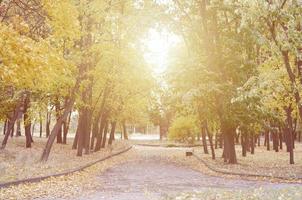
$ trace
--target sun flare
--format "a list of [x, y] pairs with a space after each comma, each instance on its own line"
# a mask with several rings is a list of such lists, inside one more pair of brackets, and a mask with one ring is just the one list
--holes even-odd
[[151, 28], [146, 39], [144, 39], [143, 43], [145, 51], [144, 56], [145, 60], [152, 66], [153, 71], [157, 74], [161, 74], [165, 72], [167, 68], [168, 61], [170, 51], [179, 41], [179, 37], [176, 35], [166, 30], [159, 31]]

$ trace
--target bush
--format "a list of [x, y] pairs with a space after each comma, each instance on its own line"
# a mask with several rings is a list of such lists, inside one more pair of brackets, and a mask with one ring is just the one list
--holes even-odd
[[169, 129], [168, 134], [168, 138], [169, 140], [173, 140], [179, 142], [193, 143], [195, 139], [197, 130], [196, 121], [196, 119], [192, 116], [182, 116], [178, 117], [173, 121], [171, 126]]

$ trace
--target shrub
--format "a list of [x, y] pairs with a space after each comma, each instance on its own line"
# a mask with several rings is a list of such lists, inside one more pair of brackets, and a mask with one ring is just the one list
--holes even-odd
[[173, 140], [179, 142], [193, 143], [195, 139], [196, 135], [197, 128], [196, 123], [196, 119], [193, 117], [195, 116], [180, 116], [173, 120], [171, 127], [169, 129], [168, 134], [168, 138], [169, 140]]

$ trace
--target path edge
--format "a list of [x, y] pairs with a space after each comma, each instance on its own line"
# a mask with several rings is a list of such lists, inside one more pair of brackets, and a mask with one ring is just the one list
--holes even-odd
[[[272, 176], [261, 174], [243, 173], [239, 173], [227, 171], [215, 168], [209, 164], [204, 160], [200, 157], [193, 153], [193, 155], [196, 159], [200, 161], [210, 170], [217, 173], [228, 175], [233, 175], [245, 177], [256, 177], [260, 178], [279, 179], [285, 181], [302, 181], [302, 178], [296, 177], [288, 177], [276, 176]], [[153, 147], [157, 147], [172, 148], [169, 146], [157, 144], [136, 144], [134, 145], [141, 146]], [[184, 148], [190, 148], [198, 146], [203, 146], [201, 145], [177, 145], [172, 147]], [[296, 182], [294, 183], [302, 184], [301, 182]]]
[[[209, 164], [204, 160], [200, 157], [193, 153], [193, 156], [198, 160], [202, 162], [206, 167], [212, 171], [216, 172], [217, 173], [229, 175], [233, 175], [247, 177], [253, 177], [264, 178], [275, 179], [279, 179], [285, 181], [302, 181], [302, 178], [296, 177], [290, 177], [276, 176], [272, 176], [261, 174], [243, 173], [239, 173], [222, 170], [215, 168]], [[293, 182], [296, 183], [301, 184], [301, 182]]]
[[31, 178], [24, 179], [2, 183], [0, 185], [0, 189], [7, 188], [13, 186], [15, 186], [27, 183], [34, 183], [39, 182], [46, 179], [53, 177], [57, 177], [64, 176], [68, 175], [85, 170], [87, 168], [106, 160], [119, 155], [125, 153], [131, 149], [132, 149], [133, 145], [122, 150], [97, 160], [71, 170], [60, 173], [57, 173], [49, 175]]

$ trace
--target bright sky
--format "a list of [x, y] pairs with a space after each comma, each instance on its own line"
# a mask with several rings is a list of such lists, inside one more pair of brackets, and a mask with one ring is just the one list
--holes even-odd
[[150, 30], [147, 37], [143, 40], [143, 44], [145, 47], [144, 59], [152, 66], [154, 72], [159, 75], [165, 72], [168, 64], [169, 54], [170, 50], [174, 47], [179, 43], [180, 39], [178, 36], [165, 30], [165, 29], [160, 32], [154, 29], [150, 29]]

